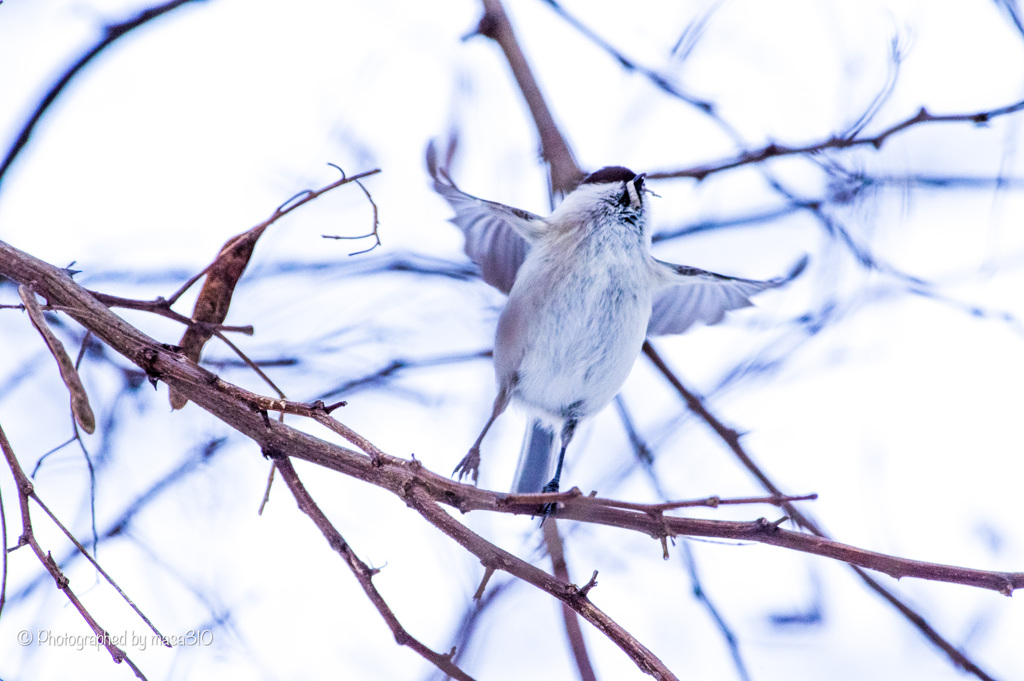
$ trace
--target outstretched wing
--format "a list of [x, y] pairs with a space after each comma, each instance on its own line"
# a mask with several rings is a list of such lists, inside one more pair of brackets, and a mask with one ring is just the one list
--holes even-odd
[[530, 242], [547, 226], [543, 218], [529, 212], [495, 202], [484, 200], [463, 192], [456, 187], [447, 174], [446, 169], [438, 167], [435, 145], [432, 141], [427, 150], [427, 167], [434, 181], [434, 190], [447, 200], [456, 213], [451, 222], [461, 229], [465, 238], [465, 252], [480, 268], [484, 281], [507, 294], [513, 285], [517, 272], [530, 248]]
[[761, 281], [730, 277], [699, 269], [656, 260], [657, 265], [670, 284], [655, 294], [651, 316], [647, 331], [647, 335], [660, 335], [681, 333], [698, 321], [710, 325], [722, 320], [726, 312], [752, 305], [749, 298], [759, 292], [785, 284], [800, 274], [806, 266], [808, 258], [804, 256], [786, 276], [765, 281]]

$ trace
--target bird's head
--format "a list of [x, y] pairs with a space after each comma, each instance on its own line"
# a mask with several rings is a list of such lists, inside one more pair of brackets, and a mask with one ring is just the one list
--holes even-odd
[[638, 228], [643, 232], [646, 228], [644, 175], [636, 173], [622, 166], [608, 166], [588, 175], [574, 191], [568, 195], [552, 216], [552, 218], [562, 218], [572, 222], [583, 221], [589, 223], [610, 221], [628, 224]]

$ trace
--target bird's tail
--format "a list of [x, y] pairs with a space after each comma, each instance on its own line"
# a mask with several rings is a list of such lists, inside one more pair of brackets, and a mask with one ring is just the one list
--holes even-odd
[[539, 420], [533, 418], [527, 427], [513, 484], [512, 493], [540, 493], [551, 475], [551, 463], [556, 452], [555, 448], [557, 444], [553, 429]]

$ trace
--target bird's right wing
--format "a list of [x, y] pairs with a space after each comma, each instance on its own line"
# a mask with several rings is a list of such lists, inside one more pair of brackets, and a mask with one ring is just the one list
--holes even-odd
[[432, 141], [427, 149], [427, 167], [434, 181], [434, 190], [449, 202], [456, 214], [450, 221], [462, 230], [465, 238], [465, 252], [480, 268], [484, 281], [507, 294], [511, 289], [517, 273], [529, 250], [530, 244], [546, 227], [546, 223], [542, 217], [523, 210], [475, 197], [458, 189], [451, 180], [445, 168], [439, 167], [435, 145]]

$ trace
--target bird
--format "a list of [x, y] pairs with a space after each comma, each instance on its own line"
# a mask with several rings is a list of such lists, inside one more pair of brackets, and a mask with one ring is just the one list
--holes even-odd
[[[586, 176], [547, 217], [471, 195], [459, 189], [439, 162], [435, 143], [427, 148], [427, 166], [435, 190], [454, 210], [452, 221], [465, 235], [465, 252], [478, 267], [485, 282], [509, 296], [497, 324], [493, 355], [497, 392], [489, 418], [471, 448], [452, 473], [460, 480], [468, 476], [476, 485], [481, 461], [480, 447], [491, 426], [513, 401], [526, 409], [531, 416], [512, 489], [513, 493], [558, 492], [565, 454], [579, 423], [610, 403], [624, 383], [648, 336], [682, 333], [698, 322], [710, 325], [721, 321], [728, 311], [752, 305], [750, 296], [785, 284], [800, 274], [808, 263], [805, 255], [785, 276], [763, 281], [739, 278], [657, 260], [652, 254], [646, 177], [621, 166], [606, 166]], [[542, 486], [557, 450], [557, 461], [552, 479]]]

